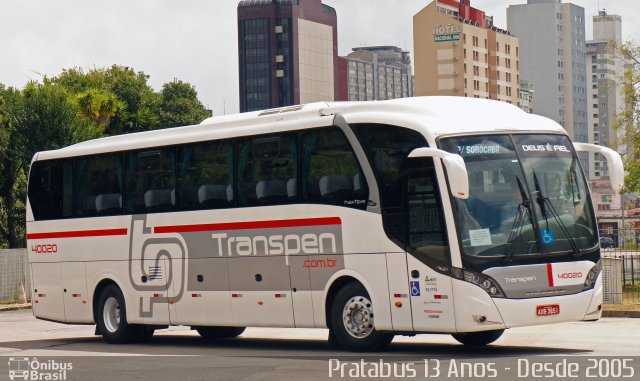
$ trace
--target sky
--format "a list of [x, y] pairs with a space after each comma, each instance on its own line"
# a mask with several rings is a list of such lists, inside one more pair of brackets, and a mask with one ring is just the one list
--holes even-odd
[[[65, 68], [80, 67], [87, 69], [117, 64], [132, 67], [149, 75], [151, 84], [157, 91], [165, 83], [177, 78], [195, 86], [201, 101], [217, 115], [238, 112], [237, 0], [111, 0], [107, 1], [85, 0], [0, 0], [0, 83], [9, 86], [22, 87], [29, 81], [57, 75]], [[412, 17], [432, 0], [322, 0], [336, 9], [338, 16], [338, 43], [340, 56], [348, 54], [352, 47], [367, 45], [395, 45], [411, 51], [413, 43], [412, 32]], [[587, 15], [587, 40], [592, 36], [591, 16], [597, 14], [598, 6], [623, 17], [623, 38], [640, 42], [640, 0], [564, 0], [584, 7]], [[494, 16], [494, 25], [507, 28], [506, 9], [510, 4], [524, 4], [527, 0], [472, 0], [471, 5]]]

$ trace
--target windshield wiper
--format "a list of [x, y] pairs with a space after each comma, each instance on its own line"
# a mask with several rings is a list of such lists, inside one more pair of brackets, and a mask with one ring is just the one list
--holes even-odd
[[537, 196], [536, 200], [540, 206], [542, 213], [546, 223], [547, 229], [549, 229], [549, 224], [547, 214], [547, 206], [552, 216], [566, 237], [574, 253], [574, 257], [578, 258], [582, 256], [582, 254], [576, 243], [574, 239], [570, 236], [565, 224], [561, 220], [560, 216], [548, 197], [544, 196], [541, 189], [537, 176], [534, 170], [533, 171], [534, 184], [536, 190]]
[[[513, 243], [516, 237], [521, 237], [522, 229], [524, 227], [525, 219], [527, 215], [531, 216], [530, 209], [531, 203], [527, 194], [519, 178], [517, 176], [516, 178], [522, 202], [518, 204], [517, 213], [516, 217], [512, 225], [511, 232], [509, 236], [508, 243]], [[512, 261], [512, 258], [515, 253], [515, 245], [510, 245], [503, 259], [504, 262], [509, 263]]]

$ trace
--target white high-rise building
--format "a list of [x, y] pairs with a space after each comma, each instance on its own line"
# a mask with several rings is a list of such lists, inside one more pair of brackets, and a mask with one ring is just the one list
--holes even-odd
[[[587, 94], [585, 26], [585, 15], [584, 8], [557, 0], [527, 0], [527, 4], [511, 5], [507, 9], [508, 30], [520, 39], [520, 76], [532, 83], [535, 93], [533, 100], [534, 113], [548, 117], [560, 123], [567, 131], [575, 142], [589, 142]], [[580, 155], [581, 161], [588, 174], [588, 156]]]
[[[625, 148], [621, 138], [624, 128], [618, 129], [616, 125], [617, 117], [624, 109], [624, 96], [623, 92], [625, 63], [617, 49], [622, 41], [621, 25], [622, 19], [620, 15], [608, 15], [603, 9], [598, 15], [593, 17], [593, 41], [587, 41], [587, 55], [588, 73], [587, 78], [588, 100], [588, 117], [590, 142], [609, 147], [620, 152], [624, 152]], [[621, 215], [621, 197], [608, 184], [608, 169], [607, 162], [598, 155], [589, 154], [589, 174], [592, 196], [601, 224], [606, 224], [609, 217], [615, 217]]]
[[[618, 53], [617, 48], [622, 42], [621, 29], [622, 16], [614, 15], [607, 15], [606, 11], [600, 11], [598, 15], [593, 17], [593, 41], [587, 41], [587, 52], [588, 74], [587, 78], [588, 100], [588, 117], [590, 142], [616, 149], [619, 149], [620, 142], [616, 128], [616, 117], [624, 109], [623, 89], [624, 61]], [[597, 179], [603, 176], [608, 176], [608, 171], [606, 161], [602, 161], [600, 157], [591, 155], [590, 160], [590, 179]]]

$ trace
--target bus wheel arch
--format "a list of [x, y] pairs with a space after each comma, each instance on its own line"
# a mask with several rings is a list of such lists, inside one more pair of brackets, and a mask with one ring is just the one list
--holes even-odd
[[121, 288], [115, 282], [111, 281], [104, 284], [99, 293], [96, 293], [97, 304], [96, 313], [96, 332], [102, 335], [107, 342], [114, 344], [119, 344], [148, 341], [151, 337], [155, 328], [148, 326], [129, 323], [127, 319], [127, 307], [125, 298]]
[[325, 304], [325, 321], [327, 328], [331, 329], [331, 310], [335, 297], [340, 290], [347, 285], [351, 283], [357, 283], [363, 285], [360, 281], [354, 277], [350, 275], [342, 275], [333, 281], [330, 286], [326, 293]]
[[98, 319], [98, 313], [99, 303], [100, 297], [102, 293], [108, 286], [112, 285], [122, 290], [122, 289], [117, 282], [110, 278], [104, 278], [100, 280], [94, 289], [92, 297], [92, 308], [93, 320], [97, 325]]
[[[332, 347], [336, 345], [348, 350], [356, 352], [365, 352], [382, 350], [393, 340], [393, 334], [376, 330], [375, 328], [372, 298], [370, 292], [364, 284], [356, 278], [346, 275], [335, 279], [328, 291], [325, 306], [325, 314], [328, 327], [330, 331], [329, 343]], [[359, 319], [351, 319], [357, 315]]]

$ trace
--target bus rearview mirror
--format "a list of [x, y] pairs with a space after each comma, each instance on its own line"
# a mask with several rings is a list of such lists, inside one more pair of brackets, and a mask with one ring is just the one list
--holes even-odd
[[466, 167], [463, 159], [460, 155], [450, 153], [440, 149], [423, 147], [414, 149], [407, 157], [411, 158], [428, 157], [441, 159], [446, 170], [447, 179], [450, 187], [451, 193], [454, 197], [461, 199], [468, 199], [469, 195], [469, 182]]
[[605, 157], [607, 163], [610, 182], [612, 187], [616, 193], [619, 193], [624, 184], [624, 165], [621, 157], [619, 153], [609, 148], [593, 144], [583, 143], [574, 143], [573, 144], [576, 151], [581, 152], [598, 153]]

